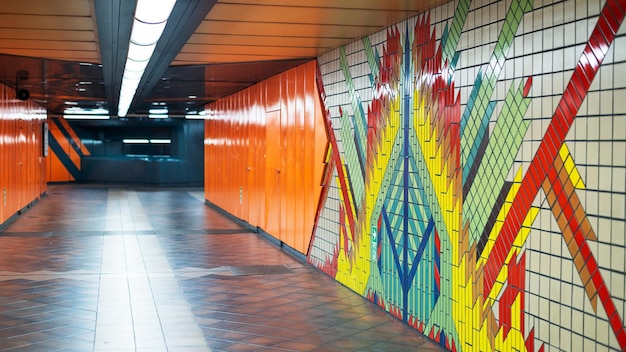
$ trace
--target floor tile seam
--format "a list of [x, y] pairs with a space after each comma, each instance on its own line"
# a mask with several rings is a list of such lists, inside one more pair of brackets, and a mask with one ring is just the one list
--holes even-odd
[[[13, 319], [19, 319], [21, 320], [26, 319], [30, 319], [38, 315], [45, 314], [51, 314], [59, 311], [54, 311], [52, 312], [46, 312], [30, 314], [17, 317], [9, 316], [11, 315], [4, 314], [5, 312], [0, 313], [1, 316]], [[82, 308], [66, 308], [69, 310], [78, 311], [82, 311], [92, 313], [97, 313], [97, 310], [86, 309]], [[64, 319], [66, 316], [60, 315], [62, 316], [52, 317], [46, 320], [46, 322], [52, 322], [56, 320]], [[31, 321], [19, 326], [26, 326], [35, 325], [41, 322], [35, 321]], [[5, 328], [0, 328], [0, 331], [12, 328], [14, 327], [7, 327]], [[17, 312], [20, 310], [13, 310], [11, 312]]]
[[[305, 342], [302, 338], [309, 335], [318, 333], [319, 331], [324, 330], [331, 327], [321, 329], [313, 330], [296, 330], [289, 328], [266, 327], [266, 331], [257, 333], [247, 332], [243, 332], [238, 330], [217, 328], [212, 328], [208, 326], [203, 329], [210, 329], [222, 331], [227, 332], [233, 332], [241, 334], [251, 335], [263, 337], [267, 337], [278, 338], [286, 340], [286, 341]], [[288, 337], [282, 336], [275, 334], [275, 333], [280, 331], [291, 332], [297, 332], [297, 335]], [[325, 341], [333, 341], [339, 338], [335, 337], [330, 340]]]
[[[267, 328], [269, 330], [282, 330], [291, 331], [295, 330], [304, 332], [305, 334], [307, 333], [314, 332], [326, 329], [331, 327], [325, 327], [320, 329], [314, 330], [310, 329], [313, 328], [310, 326], [305, 329], [293, 328], [294, 327], [284, 328], [276, 326], [266, 325], [260, 323], [258, 324], [245, 322], [225, 320], [221, 320], [228, 323], [234, 323], [239, 324], [243, 326], [249, 327], [256, 326]], [[204, 328], [209, 328], [217, 330], [228, 331], [234, 331], [231, 329], [212, 327], [211, 325], [219, 324], [219, 322], [215, 322], [215, 323], [201, 327]], [[274, 318], [270, 317], [268, 318], [273, 319], [276, 321], [283, 321], [286, 319]], [[259, 336], [268, 336], [263, 334], [262, 334]], [[238, 332], [238, 330], [234, 330]]]
[[[134, 191], [128, 191], [126, 195], [126, 199], [129, 209], [128, 215], [130, 216], [135, 231], [142, 230], [153, 230], [147, 214], [138, 196], [137, 192], [133, 190]], [[147, 224], [146, 228], [137, 229], [137, 224]]]
[[[191, 305], [185, 296], [183, 291], [179, 284], [173, 269], [172, 269], [166, 253], [163, 249], [158, 237], [155, 234], [152, 238], [147, 238], [137, 239], [137, 241], [144, 267], [148, 272], [150, 271], [147, 264], [146, 265], [145, 246], [147, 245], [146, 241], [150, 240], [154, 241], [151, 250], [153, 261], [155, 257], [164, 263], [169, 269], [173, 283], [176, 287], [176, 292], [175, 296], [179, 296], [181, 301], [183, 302], [187, 308], [187, 312], [182, 314], [188, 319], [194, 323], [198, 335], [193, 338], [202, 338], [204, 342], [204, 347], [210, 348], [206, 343], [205, 337], [198, 323], [195, 315], [193, 312]], [[153, 282], [153, 278], [149, 274], [147, 278], [152, 299], [161, 330], [162, 337], [167, 345], [172, 339], [168, 337], [164, 327], [165, 323], [170, 323], [163, 310], [166, 305], [162, 304], [160, 299], [155, 298], [155, 288]]]
[[[93, 351], [99, 350], [98, 341], [98, 332], [100, 327], [100, 334], [104, 326], [102, 323], [102, 317], [107, 315], [100, 309], [106, 306], [106, 302], [111, 298], [105, 296], [110, 294], [107, 287], [106, 289], [103, 284], [103, 279], [108, 279], [107, 274], [102, 273], [106, 271], [102, 267], [105, 263], [107, 253], [106, 250], [111, 250], [110, 245], [108, 247], [105, 239], [103, 243], [103, 249], [101, 259], [101, 269], [99, 279], [98, 299], [96, 305], [97, 309], [95, 323], [93, 347]], [[131, 305], [130, 289], [128, 279], [128, 275], [124, 275], [128, 297], [128, 309], [130, 310], [132, 306]], [[121, 241], [122, 248], [121, 253], [124, 258], [124, 271], [127, 271], [126, 259], [126, 248], [124, 239], [122, 236]], [[133, 349], [135, 341], [134, 330], [133, 332]], [[107, 199], [107, 206], [109, 203], [109, 199]], [[114, 243], [114, 245], [118, 245], [121, 243]]]
[[[163, 329], [163, 323], [160, 316], [157, 303], [154, 294], [154, 290], [153, 285], [148, 274], [149, 271], [146, 265], [145, 260], [144, 251], [142, 247], [141, 242], [139, 238], [135, 237], [137, 244], [138, 249], [141, 257], [141, 262], [143, 266], [144, 271], [146, 274], [145, 279], [150, 291], [151, 306], [155, 311], [162, 338], [165, 342], [165, 335]], [[133, 335], [136, 343], [137, 333], [135, 330], [135, 323], [137, 320], [136, 311], [131, 303], [131, 319], [133, 322]], [[129, 285], [129, 294], [132, 303], [133, 297], [133, 293]]]
[[[26, 336], [31, 335], [48, 332], [53, 330], [55, 329], [46, 329], [44, 330], [32, 331], [15, 335], [7, 337], [4, 338], [8, 339], [18, 339]], [[54, 338], [38, 341], [37, 343], [49, 341], [56, 340], [64, 338], [64, 336], [54, 336]], [[35, 343], [30, 342], [34, 345]]]
[[[269, 346], [274, 350], [278, 350], [288, 352], [296, 352], [297, 350], [274, 347], [279, 344], [291, 341], [291, 340], [286, 339], [278, 337], [271, 337], [275, 339], [279, 339], [283, 340], [272, 344], [261, 344], [246, 342], [247, 337], [241, 340], [234, 340], [225, 338], [213, 337], [206, 337], [207, 340], [214, 341], [223, 342], [231, 344], [245, 344], [243, 345], [258, 347], [259, 349], [254, 351], [261, 351], [266, 350]], [[219, 349], [212, 349], [213, 352], [231, 351], [231, 349], [223, 349], [217, 348]], [[253, 335], [250, 337], [266, 337], [266, 335]]]

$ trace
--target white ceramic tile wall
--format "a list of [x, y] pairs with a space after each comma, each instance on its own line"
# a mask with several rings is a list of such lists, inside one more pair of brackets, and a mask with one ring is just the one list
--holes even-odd
[[[590, 244], [620, 316], [624, 319], [626, 304], [625, 290], [626, 276], [625, 228], [626, 178], [626, 74], [626, 28], [622, 25], [565, 140], [586, 187], [575, 191], [599, 240]], [[512, 169], [506, 178], [510, 182], [519, 166], [525, 172], [538, 149], [552, 117], [594, 27], [605, 1], [597, 0], [560, 1], [556, 0], [534, 0], [532, 11], [524, 16], [498, 79], [492, 99], [497, 102], [496, 111], [492, 116], [492, 122], [497, 118], [509, 87], [532, 76], [533, 82], [529, 95], [531, 102], [525, 118], [531, 123]], [[545, 350], [575, 350], [582, 347], [586, 350], [620, 350], [599, 300], [598, 311], [594, 312], [546, 198], [541, 190], [532, 204], [540, 208], [526, 244], [526, 304], [524, 310], [527, 329], [535, 327], [536, 347], [545, 342]], [[453, 76], [456, 92], [460, 94], [461, 112], [465, 111], [477, 75], [485, 73], [508, 9], [514, 1], [474, 0], [471, 5], [457, 49], [460, 56]], [[352, 114], [351, 102], [339, 63], [339, 49], [318, 58], [335, 130], [339, 128], [339, 107]], [[356, 41], [344, 47], [352, 77], [365, 112], [373, 96], [370, 84], [369, 69], [361, 41]], [[458, 0], [431, 10], [430, 19], [438, 40], [446, 25], [450, 26]], [[381, 55], [388, 35], [386, 29], [369, 37], [376, 51]], [[416, 23], [414, 18], [396, 25], [400, 32]], [[327, 204], [326, 212], [338, 211], [339, 201]], [[341, 149], [341, 135], [335, 133]], [[325, 236], [332, 236], [330, 229]], [[334, 241], [327, 239], [328, 246]]]

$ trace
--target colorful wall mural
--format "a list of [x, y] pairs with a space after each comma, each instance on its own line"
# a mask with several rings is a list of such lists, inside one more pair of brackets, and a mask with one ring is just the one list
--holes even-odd
[[331, 276], [452, 351], [626, 350], [626, 248], [625, 231], [626, 185], [626, 32], [623, 25], [626, 0], [540, 1], [525, 0], [485, 1], [457, 0], [318, 57], [319, 80], [329, 140], [322, 195], [308, 254], [309, 261]]

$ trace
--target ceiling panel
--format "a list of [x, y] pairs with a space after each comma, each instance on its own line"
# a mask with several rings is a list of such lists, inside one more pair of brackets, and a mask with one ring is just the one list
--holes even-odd
[[4, 28], [11, 28], [16, 30], [33, 28], [40, 29], [58, 29], [62, 28], [72, 30], [86, 31], [93, 30], [93, 24], [90, 17], [55, 16], [28, 15], [0, 14], [0, 25]]
[[186, 44], [186, 54], [201, 54], [210, 53], [207, 55], [249, 55], [253, 56], [284, 57], [314, 57], [317, 52], [316, 48], [294, 47], [286, 47], [251, 45], [247, 46], [237, 45], [214, 45]]
[[384, 26], [392, 21], [396, 22], [416, 13], [404, 11], [381, 11], [378, 9], [355, 8], [349, 9], [303, 6], [276, 6], [254, 5], [230, 4], [218, 2], [206, 18], [207, 21], [217, 20], [222, 21], [245, 22], [288, 23], [297, 23], [331, 25], [360, 26], [364, 24], [377, 27]]
[[358, 26], [323, 25], [291, 23], [259, 23], [247, 22], [225, 21], [205, 21], [196, 29], [196, 33], [213, 34], [246, 35], [246, 36], [295, 37], [332, 38], [352, 39], [357, 38], [364, 33], [368, 33], [376, 31], [378, 27], [366, 24]]
[[288, 59], [293, 58], [316, 57], [353, 40], [375, 32], [389, 25], [420, 13], [444, 1], [368, 0], [363, 1], [341, 0], [313, 0], [305, 2], [298, 0], [267, 0], [262, 3], [252, 0], [230, 1], [222, 0], [217, 2], [193, 35], [174, 60], [173, 65], [238, 62]]
[[51, 40], [75, 42], [91, 42], [95, 43], [95, 34], [93, 30], [63, 30], [41, 29], [24, 29], [22, 28], [18, 30], [11, 28], [12, 29], [0, 28], [0, 39], [38, 41], [51, 41]]
[[[422, 12], [437, 5], [447, 1], [435, 0], [422, 0], [418, 1], [412, 0], [389, 0], [385, 1], [377, 0], [361, 0], [357, 1], [351, 0], [312, 0], [304, 2], [300, 0], [263, 0], [264, 5], [304, 7], [332, 8], [349, 9], [373, 9], [384, 10], [407, 11], [417, 11]], [[251, 5], [258, 4], [259, 0], [237, 0], [236, 4], [246, 4]], [[220, 1], [220, 3], [230, 3], [227, 1]]]
[[95, 52], [97, 49], [95, 42], [77, 41], [73, 42], [56, 40], [45, 40], [45, 47], [42, 48], [40, 40], [27, 40], [5, 39], [0, 42], [0, 49], [14, 49], [18, 50], [23, 49], [33, 49], [53, 51], [88, 51]]
[[[166, 104], [172, 114], [181, 116], [189, 111], [201, 111], [203, 104], [233, 93], [314, 58], [342, 45], [380, 30], [391, 24], [423, 12], [449, 0], [295, 0], [178, 0], [164, 34], [165, 41], [154, 52], [159, 56], [149, 63], [146, 81], [131, 116], [145, 114], [153, 103]], [[12, 87], [31, 89], [31, 98], [45, 105], [52, 114], [61, 114], [69, 106], [81, 106], [87, 108], [107, 108], [114, 112], [130, 33], [135, 0], [20, 0], [4, 1], [0, 7], [0, 81]], [[18, 71], [28, 72], [27, 78], [19, 78]]]
[[5, 54], [41, 58], [49, 58], [61, 60], [68, 60], [81, 62], [94, 63], [99, 62], [99, 56], [97, 52], [93, 51], [63, 51], [53, 50], [21, 49], [0, 49], [0, 53]]
[[[264, 44], [274, 47], [287, 47], [310, 48], [315, 48], [319, 47], [329, 49], [335, 48], [341, 45], [345, 40], [345, 38], [322, 38], [313, 36], [303, 37], [289, 36], [291, 37], [266, 36], [263, 40]], [[210, 42], [212, 45], [259, 46], [259, 35], [240, 35], [218, 34], [205, 34], [199, 33], [192, 35], [187, 45], [205, 45]]]
[[0, 10], [0, 54], [5, 54], [44, 58], [90, 62], [98, 63], [100, 61], [96, 39], [95, 21], [92, 15], [91, 0], [30, 0], [28, 1], [4, 1]]
[[2, 1], [2, 13], [19, 14], [52, 16], [84, 16], [89, 17], [91, 12], [90, 5], [90, 1], [86, 0], [30, 0], [26, 1]]

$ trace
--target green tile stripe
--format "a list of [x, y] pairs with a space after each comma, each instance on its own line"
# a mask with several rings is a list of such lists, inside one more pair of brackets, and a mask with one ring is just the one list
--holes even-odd
[[386, 230], [381, 230], [385, 234], [380, 238], [384, 238], [383, 241], [384, 245], [383, 249], [385, 252], [382, 256], [384, 261], [383, 263], [382, 280], [386, 289], [387, 287], [384, 297], [386, 302], [390, 303], [397, 307], [401, 307], [402, 303], [402, 292], [401, 282], [398, 278], [401, 276], [397, 271], [396, 265], [394, 261], [394, 257], [390, 242], [387, 238]]
[[442, 35], [442, 41], [443, 53], [442, 58], [443, 62], [452, 62], [461, 35], [462, 29], [464, 25], [470, 8], [471, 0], [460, 0], [455, 11], [452, 23], [449, 29], [446, 27]]
[[470, 222], [470, 239], [472, 243], [477, 241], [483, 230], [497, 199], [500, 190], [504, 185], [506, 177], [512, 167], [515, 158], [521, 146], [525, 134], [531, 122], [523, 118], [532, 100], [523, 96], [524, 85], [525, 81], [521, 81], [517, 90], [512, 82], [504, 103], [503, 107], [487, 145], [484, 156], [477, 172], [475, 180], [463, 204], [463, 219]]
[[504, 66], [505, 57], [511, 46], [516, 32], [524, 14], [532, 9], [532, 0], [516, 0], [511, 5], [507, 13], [502, 29], [499, 34], [497, 42], [491, 57], [490, 63], [487, 65], [481, 85], [474, 85], [474, 89], [478, 88], [479, 90], [473, 105], [468, 104], [462, 118], [465, 120], [460, 123], [466, 127], [462, 130], [461, 142], [461, 156], [462, 164], [466, 165], [469, 161], [471, 164], [470, 155], [472, 148], [475, 143], [480, 143], [479, 135], [485, 132], [483, 121], [489, 102], [493, 94], [497, 80]]
[[[401, 148], [398, 146], [402, 145], [403, 133], [400, 133], [400, 127], [399, 124], [392, 130], [395, 133], [393, 146], [390, 151], [391, 154], [389, 160], [389, 164], [379, 166], [383, 168], [383, 177], [381, 181], [381, 185], [389, 185], [394, 184], [392, 180], [396, 177], [395, 165], [391, 162], [394, 160], [399, 160]], [[373, 208], [372, 216], [370, 220], [371, 223], [376, 223], [381, 215], [382, 207], [388, 197], [388, 193], [392, 191], [391, 187], [381, 187], [376, 197], [376, 200]]]
[[[418, 267], [418, 271], [412, 281], [409, 295], [408, 310], [410, 314], [417, 317], [420, 322], [427, 322], [434, 303], [435, 296], [434, 293], [434, 281], [432, 277], [432, 273], [434, 265], [434, 260], [433, 256], [434, 246], [433, 244], [429, 244], [422, 257], [423, 263]], [[423, 264], [428, 263], [428, 265]]]
[[[348, 89], [348, 93], [350, 98], [351, 106], [354, 114], [353, 119], [354, 132], [356, 141], [355, 146], [364, 164], [366, 160], [365, 146], [367, 142], [367, 124], [366, 117], [360, 97], [356, 90], [350, 71], [346, 56], [345, 47], [341, 47], [339, 60], [342, 71], [344, 75], [344, 80]], [[365, 166], [363, 164], [361, 170], [364, 170]], [[357, 170], [350, 170], [351, 172]]]
[[[347, 116], [347, 112], [343, 110], [343, 114], [340, 119], [341, 128], [340, 129], [341, 141], [344, 151], [344, 160], [347, 170], [350, 189], [352, 193], [355, 209], [358, 209], [364, 196], [364, 177], [357, 153], [357, 149], [354, 140], [354, 135], [349, 116]], [[350, 200], [344, 200], [347, 202]]]
[[361, 39], [364, 49], [365, 53], [370, 69], [371, 74], [373, 79], [372, 82], [372, 89], [374, 84], [375, 80], [379, 77], [380, 69], [380, 58], [377, 52], [373, 48], [369, 36], [366, 36]]
[[[410, 146], [416, 165], [416, 169], [420, 173], [427, 205], [431, 212], [437, 230], [440, 238], [440, 276], [444, 278], [448, 277], [452, 277], [452, 265], [459, 265], [452, 257], [452, 252], [451, 239], [448, 229], [444, 220], [444, 215], [441, 207], [438, 201], [435, 188], [432, 182], [426, 162], [426, 158], [417, 139], [411, 141]], [[451, 280], [440, 280], [440, 295], [432, 310], [430, 316], [426, 321], [426, 332], [435, 327], [445, 330], [447, 335], [458, 342], [458, 334], [456, 331], [455, 321], [449, 313], [452, 311], [452, 302], [451, 294], [453, 286]], [[412, 133], [416, 133], [413, 129]]]

